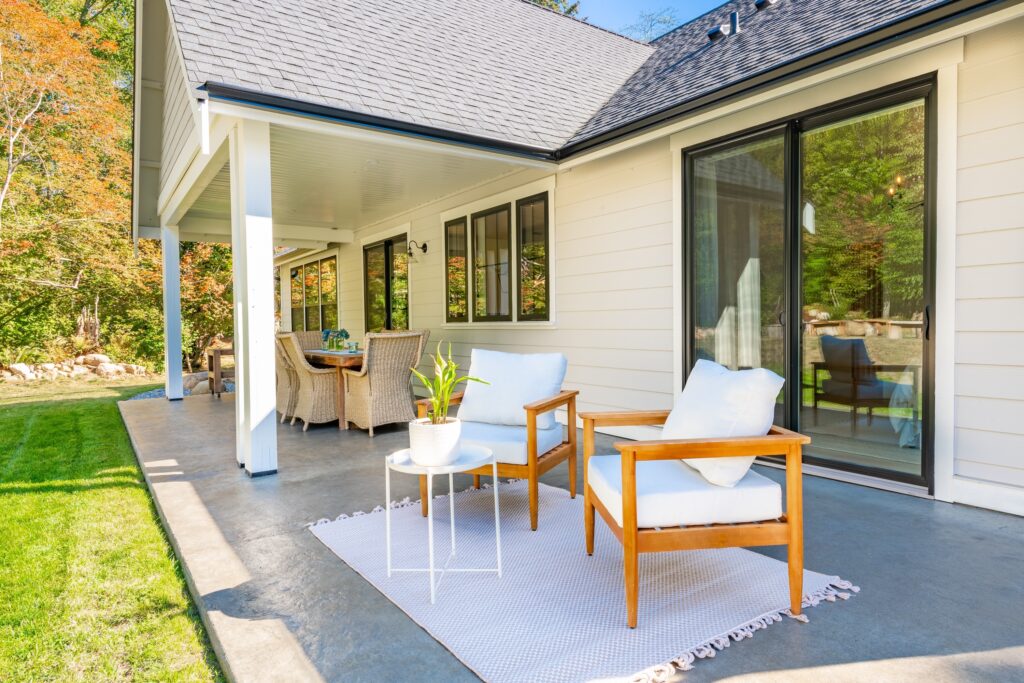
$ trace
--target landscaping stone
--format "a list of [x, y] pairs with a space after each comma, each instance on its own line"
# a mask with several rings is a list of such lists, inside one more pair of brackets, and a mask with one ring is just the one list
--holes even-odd
[[15, 377], [26, 380], [32, 380], [36, 378], [36, 375], [28, 365], [23, 363], [16, 363], [10, 366], [10, 370]]
[[108, 362], [99, 364], [95, 368], [96, 374], [101, 377], [108, 378], [117, 377], [125, 373], [123, 366]]
[[206, 394], [210, 394], [210, 389], [208, 381], [203, 381], [196, 384], [191, 390], [191, 395]]
[[70, 376], [73, 378], [91, 374], [90, 370], [86, 366], [82, 365], [74, 365], [70, 371]]
[[93, 367], [97, 367], [102, 364], [109, 364], [112, 362], [110, 358], [104, 354], [98, 353], [91, 353], [93, 354], [88, 354], [82, 357], [83, 364]]
[[208, 377], [208, 372], [204, 371], [194, 373], [185, 375], [183, 376], [183, 388], [190, 391], [203, 382], [207, 381]]

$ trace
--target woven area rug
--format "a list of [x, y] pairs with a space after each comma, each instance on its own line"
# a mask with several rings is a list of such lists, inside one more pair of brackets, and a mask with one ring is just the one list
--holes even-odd
[[[504, 574], [449, 573], [443, 577], [434, 606], [430, 604], [427, 574], [397, 573], [387, 577], [385, 557], [385, 516], [381, 508], [310, 525], [312, 533], [485, 681], [502, 682], [657, 680], [671, 676], [676, 668], [688, 671], [695, 659], [707, 657], [788, 615], [787, 564], [750, 551], [736, 548], [641, 555], [641, 581], [638, 629], [626, 627], [621, 545], [598, 517], [594, 557], [585, 556], [582, 493], [574, 501], [565, 490], [540, 484], [539, 531], [529, 531], [527, 482], [519, 481], [499, 485]], [[493, 567], [495, 559], [492, 491], [473, 489], [455, 494], [456, 554], [451, 566]], [[420, 515], [419, 503], [406, 500], [392, 505], [393, 567], [424, 567], [427, 563], [427, 520]], [[847, 597], [858, 589], [837, 577], [806, 571], [804, 607]], [[435, 498], [435, 555], [442, 565], [449, 552], [448, 500]]]

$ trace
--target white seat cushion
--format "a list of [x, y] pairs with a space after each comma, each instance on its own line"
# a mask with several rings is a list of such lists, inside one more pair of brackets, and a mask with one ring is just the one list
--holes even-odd
[[[773, 424], [777, 397], [784, 383], [783, 378], [771, 371], [763, 368], [733, 371], [708, 360], [698, 360], [691, 372], [682, 392], [676, 396], [674, 407], [664, 425], [663, 435], [664, 439], [687, 439], [757, 436], [766, 435]], [[754, 461], [754, 457], [735, 457], [731, 458], [708, 458], [683, 460], [699, 472], [710, 482], [720, 486], [734, 486], [743, 478]]]
[[[487, 381], [487, 385], [475, 382], [467, 382], [459, 412], [463, 420], [501, 425], [526, 426], [526, 416], [524, 405], [554, 396], [560, 392], [567, 366], [567, 359], [561, 354], [523, 354], [505, 353], [473, 348], [468, 375]], [[537, 426], [541, 429], [549, 429], [555, 426], [554, 411], [538, 414]]]
[[[479, 445], [492, 449], [499, 463], [523, 465], [527, 464], [527, 432], [526, 427], [498, 425], [463, 420], [461, 440], [463, 444]], [[564, 428], [557, 423], [552, 429], [537, 429], [537, 455], [541, 456], [548, 451], [557, 446], [563, 441]]]
[[[736, 523], [762, 521], [778, 518], [782, 513], [782, 490], [779, 484], [751, 470], [733, 487], [723, 487], [709, 483], [699, 473], [678, 460], [636, 462], [637, 513], [638, 527], [647, 528], [718, 523]], [[589, 459], [587, 480], [591, 488], [618, 523], [622, 526], [622, 497], [621, 464], [620, 455], [594, 456]]]

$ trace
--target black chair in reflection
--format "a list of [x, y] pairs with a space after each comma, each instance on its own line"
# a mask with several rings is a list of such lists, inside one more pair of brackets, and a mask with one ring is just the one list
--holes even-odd
[[[863, 338], [846, 339], [828, 335], [820, 337], [823, 360], [812, 362], [813, 412], [814, 426], [818, 425], [818, 403], [824, 401], [851, 407], [851, 434], [856, 438], [858, 426], [858, 409], [867, 409], [868, 425], [872, 425], [874, 409], [890, 407], [894, 393], [907, 385], [901, 383], [878, 379], [877, 372], [911, 372], [913, 379], [912, 392], [909, 398], [914, 425], [918, 420], [917, 400], [920, 384], [920, 366], [911, 364], [877, 364], [870, 359]], [[819, 375], [826, 370], [829, 378], [819, 381]]]

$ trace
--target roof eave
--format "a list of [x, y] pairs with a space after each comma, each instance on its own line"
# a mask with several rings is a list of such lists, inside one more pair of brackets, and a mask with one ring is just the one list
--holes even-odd
[[211, 99], [311, 117], [384, 132], [474, 147], [503, 154], [544, 161], [555, 161], [556, 150], [495, 139], [347, 110], [215, 82], [207, 82], [199, 88]]

